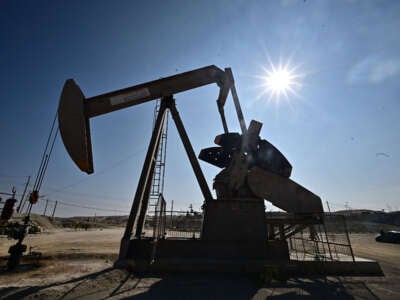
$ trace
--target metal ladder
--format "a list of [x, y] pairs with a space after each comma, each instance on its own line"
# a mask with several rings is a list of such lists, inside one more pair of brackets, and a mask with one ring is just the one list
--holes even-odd
[[[159, 196], [163, 194], [164, 186], [165, 171], [166, 153], [167, 142], [168, 130], [168, 123], [169, 113], [167, 109], [166, 115], [162, 129], [160, 143], [157, 155], [151, 189], [149, 197], [149, 206], [153, 208], [149, 212], [156, 214], [156, 208]], [[154, 128], [155, 123], [160, 107], [161, 100], [157, 100], [156, 105], [154, 109], [154, 113], [153, 126]]]

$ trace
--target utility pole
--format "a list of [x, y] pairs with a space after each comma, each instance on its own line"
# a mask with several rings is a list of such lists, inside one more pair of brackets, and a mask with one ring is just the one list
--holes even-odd
[[347, 213], [347, 215], [350, 215], [350, 206], [349, 206], [347, 201], [346, 200], [345, 206]]
[[21, 214], [25, 208], [26, 203], [27, 205], [26, 210], [26, 214], [27, 212], [29, 207], [29, 203], [28, 198], [29, 200], [30, 195], [32, 192], [32, 190], [30, 190], [29, 193], [26, 194], [25, 197], [24, 201], [20, 210]]
[[171, 200], [171, 205], [170, 220], [170, 225], [172, 229], [173, 221], [173, 210], [174, 200]]
[[330, 208], [329, 203], [327, 200], [326, 202], [329, 213], [331, 213], [331, 209]]
[[55, 203], [52, 214], [52, 217], [51, 217], [53, 221], [55, 213], [58, 202], [59, 201], [55, 201]]
[[19, 212], [22, 213], [25, 205], [26, 199], [25, 200], [26, 195], [24, 198], [24, 199], [21, 200], [21, 207], [19, 207]]
[[21, 198], [20, 202], [17, 208], [17, 213], [19, 213], [21, 209], [21, 206], [24, 200], [27, 188], [29, 184], [31, 176], [28, 176], [27, 182], [26, 182], [24, 190], [22, 195]]
[[48, 199], [46, 199], [46, 202], [43, 214], [43, 216], [46, 216], [46, 212], [48, 204]]

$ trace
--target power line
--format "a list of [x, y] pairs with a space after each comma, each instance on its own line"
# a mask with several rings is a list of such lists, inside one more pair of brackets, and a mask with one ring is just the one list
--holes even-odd
[[89, 180], [95, 176], [96, 175], [100, 175], [105, 173], [105, 172], [115, 168], [130, 159], [145, 151], [146, 149], [147, 148], [143, 148], [129, 155], [122, 159], [117, 161], [109, 166], [100, 171], [96, 172], [95, 174], [90, 177], [87, 177], [78, 181], [72, 183], [62, 187], [53, 189], [53, 192], [48, 193], [47, 196], [59, 193], [59, 192], [70, 188], [80, 184]]
[[67, 206], [82, 208], [95, 210], [98, 211], [116, 212], [122, 213], [129, 214], [129, 211], [127, 210], [122, 210], [110, 208], [103, 208], [90, 206], [84, 205], [80, 205], [69, 203], [62, 202], [58, 201], [59, 204]]
[[100, 211], [116, 212], [129, 214], [129, 209], [125, 210], [113, 208], [96, 206], [67, 202], [58, 200], [46, 199], [41, 199], [42, 201], [48, 202], [57, 203], [60, 205], [75, 207], [80, 208], [90, 209]]
[[54, 191], [43, 195], [45, 197], [56, 194], [69, 195], [81, 196], [88, 197], [92, 197], [104, 199], [111, 199], [118, 200], [122, 199], [119, 197], [119, 198], [107, 195], [101, 195], [88, 193], [84, 193], [67, 191], [59, 191], [48, 187], [47, 190], [48, 188], [51, 192], [52, 190]]
[[[54, 145], [56, 138], [58, 134], [58, 125], [55, 133], [54, 130], [58, 114], [56, 111], [51, 128], [41, 160], [40, 166], [37, 173], [33, 189], [35, 191], [39, 191], [42, 184], [45, 173], [47, 169], [48, 164]], [[50, 151], [49, 148], [49, 144], [50, 146]]]
[[129, 212], [127, 208], [127, 210], [123, 210], [111, 208], [107, 208], [103, 207], [92, 206], [81, 204], [73, 203], [61, 201], [58, 200], [46, 199], [46, 201], [60, 204], [66, 206], [89, 209], [101, 211], [107, 211], [124, 213], [128, 214]]

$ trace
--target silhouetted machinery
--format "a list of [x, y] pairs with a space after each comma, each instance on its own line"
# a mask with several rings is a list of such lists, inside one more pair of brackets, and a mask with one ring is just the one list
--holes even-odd
[[16, 221], [11, 220], [13, 216], [14, 212], [14, 207], [17, 201], [16, 197], [15, 199], [16, 191], [14, 187], [11, 194], [5, 193], [11, 196], [11, 198], [7, 199], [4, 204], [1, 211], [0, 218], [0, 234], [5, 235], [10, 239], [14, 239], [18, 242], [10, 247], [8, 252], [10, 255], [7, 262], [7, 269], [12, 270], [16, 268], [19, 264], [24, 252], [27, 250], [27, 246], [23, 242], [25, 237], [27, 233], [27, 229], [33, 227], [28, 214], [23, 219], [23, 223]]
[[17, 200], [13, 197], [6, 200], [3, 206], [0, 217], [0, 222], [8, 222], [12, 216], [14, 212], [14, 206], [17, 201]]
[[[280, 151], [266, 140], [259, 137], [262, 124], [253, 120], [247, 128], [235, 88], [231, 69], [222, 70], [213, 65], [203, 68], [119, 90], [89, 98], [85, 97], [73, 79], [68, 79], [65, 83], [60, 100], [58, 114], [60, 132], [65, 146], [72, 159], [81, 170], [88, 173], [93, 173], [93, 165], [89, 122], [90, 118], [156, 99], [161, 99], [161, 104], [152, 135], [121, 245], [117, 265], [133, 265], [136, 270], [156, 270], [253, 271], [263, 269], [265, 264], [289, 261], [289, 255], [287, 238], [304, 228], [323, 223], [323, 208], [319, 197], [290, 179], [292, 166]], [[162, 125], [166, 110], [170, 111], [196, 177], [204, 198], [203, 213], [203, 222], [200, 238], [190, 239], [157, 239], [144, 237], [142, 233], [147, 210], [150, 187], [154, 169], [154, 163], [160, 141]], [[217, 103], [224, 133], [216, 137], [214, 142], [218, 146], [203, 149], [199, 156], [201, 160], [221, 168], [221, 172], [213, 179], [217, 197], [213, 198], [176, 107], [173, 95], [184, 91], [214, 83], [220, 88]], [[224, 106], [229, 92], [231, 92], [241, 130], [241, 133], [229, 132], [224, 113]], [[284, 226], [279, 220], [266, 218], [264, 199], [292, 215], [289, 225]]]

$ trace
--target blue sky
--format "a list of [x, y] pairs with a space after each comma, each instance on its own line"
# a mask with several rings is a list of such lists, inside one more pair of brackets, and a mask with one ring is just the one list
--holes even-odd
[[[64, 81], [73, 77], [88, 97], [212, 64], [222, 67], [231, 67], [235, 76], [236, 86], [246, 120], [256, 119], [264, 123], [261, 135], [281, 150], [293, 165], [292, 179], [329, 201], [332, 209], [344, 209], [345, 203], [354, 208], [385, 209], [400, 210], [400, 97], [400, 40], [398, 32], [400, 25], [400, 1], [236, 1], [0, 1], [0, 191], [9, 192], [14, 184], [20, 194], [27, 176], [36, 173]], [[56, 145], [41, 192], [50, 199], [129, 211], [151, 133], [154, 102], [141, 105], [91, 119], [95, 174], [89, 176], [79, 171], [69, 158], [60, 139]], [[222, 132], [215, 103], [218, 93], [217, 86], [209, 86], [176, 95], [177, 105], [196, 152], [213, 145], [214, 136]], [[186, 209], [190, 203], [198, 210], [203, 200], [174, 127], [171, 122], [168, 144], [165, 197], [175, 200], [175, 207]], [[268, 67], [268, 58], [275, 64], [288, 61], [303, 75], [298, 93], [280, 101], [268, 101], [268, 96], [258, 97], [261, 92], [259, 75]], [[94, 214], [95, 210], [82, 210], [70, 207], [61, 207], [58, 215]], [[231, 131], [239, 130], [230, 98], [226, 110]], [[210, 186], [219, 169], [200, 162]]]

